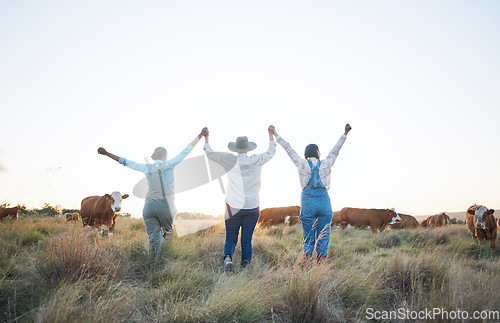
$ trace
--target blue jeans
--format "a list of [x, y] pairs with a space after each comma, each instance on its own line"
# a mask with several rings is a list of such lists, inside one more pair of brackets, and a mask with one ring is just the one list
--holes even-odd
[[224, 257], [229, 256], [232, 258], [238, 239], [238, 235], [241, 226], [241, 232], [242, 266], [244, 267], [250, 263], [252, 256], [252, 239], [254, 230], [260, 215], [259, 209], [258, 207], [253, 209], [241, 209], [236, 214], [232, 214], [229, 218], [225, 220], [226, 234], [226, 238], [224, 248]]
[[302, 191], [301, 202], [301, 210], [300, 219], [302, 223], [304, 242], [303, 246], [304, 250], [304, 253], [313, 253], [315, 247], [318, 255], [327, 257], [330, 237], [331, 223], [333, 216], [330, 199], [327, 190], [323, 188], [311, 188], [307, 187]]

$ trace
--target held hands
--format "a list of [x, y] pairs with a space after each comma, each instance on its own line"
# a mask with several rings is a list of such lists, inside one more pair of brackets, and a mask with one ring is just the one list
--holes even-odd
[[352, 128], [350, 125], [350, 124], [347, 123], [345, 127], [345, 131], [344, 135], [345, 135], [347, 136], [349, 132]]
[[208, 128], [206, 127], [204, 127], [200, 133], [199, 136], [200, 140], [202, 138], [200, 137], [204, 137], [206, 138], [209, 134]]
[[272, 125], [271, 124], [268, 128], [269, 138], [270, 141], [274, 141], [274, 137], [277, 136], [275, 129], [276, 128]]
[[278, 135], [276, 131], [275, 126], [271, 125], [268, 128], [268, 130], [269, 134], [273, 135], [277, 137]]
[[202, 137], [208, 138], [208, 129], [207, 127], [203, 127], [201, 131], [191, 143], [191, 146], [195, 147], [196, 145]]
[[205, 143], [209, 143], [209, 131], [207, 127], [204, 127], [202, 130], [201, 135], [205, 137]]

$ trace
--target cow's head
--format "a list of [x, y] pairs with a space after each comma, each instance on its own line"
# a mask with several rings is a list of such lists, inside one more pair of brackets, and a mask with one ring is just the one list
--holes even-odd
[[105, 196], [111, 203], [111, 208], [113, 211], [114, 212], [119, 212], [121, 209], [121, 201], [124, 199], [128, 198], [129, 196], [130, 195], [126, 194], [122, 196], [120, 192], [116, 191], [111, 194], [105, 194]]
[[402, 221], [401, 217], [399, 215], [395, 210], [394, 208], [390, 209], [387, 209], [391, 215], [392, 217], [391, 222], [388, 224], [394, 224]]
[[475, 216], [476, 220], [475, 226], [478, 228], [484, 229], [486, 225], [485, 224], [485, 220], [488, 216], [493, 214], [494, 210], [493, 209], [489, 209], [489, 210], [485, 207], [481, 206], [476, 210], [468, 210], [468, 213]]

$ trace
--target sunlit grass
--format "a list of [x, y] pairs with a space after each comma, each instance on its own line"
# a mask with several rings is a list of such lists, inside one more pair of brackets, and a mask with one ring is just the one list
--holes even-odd
[[302, 231], [300, 226], [288, 227], [257, 228], [253, 242], [254, 251], [251, 265], [245, 269], [239, 266], [240, 256], [239, 245], [235, 257], [235, 274], [228, 276], [222, 271], [222, 253], [224, 237], [224, 223], [197, 233], [164, 242], [157, 262], [152, 262], [148, 252], [148, 239], [141, 219], [119, 219], [113, 239], [99, 238], [93, 229], [54, 218], [21, 218], [17, 221], [3, 221], [0, 225], [0, 321], [81, 322], [95, 321], [182, 322], [301, 322], [364, 321], [366, 309], [395, 310], [401, 307], [410, 310], [421, 310], [432, 307], [470, 311], [489, 309], [497, 309], [500, 299], [497, 289], [500, 284], [499, 252], [473, 242], [464, 225], [441, 229], [392, 230], [378, 234], [360, 230], [332, 230], [328, 263], [307, 269], [302, 258]]

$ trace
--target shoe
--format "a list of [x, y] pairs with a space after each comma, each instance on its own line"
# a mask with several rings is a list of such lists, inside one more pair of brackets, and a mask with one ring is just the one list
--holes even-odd
[[162, 228], [161, 231], [162, 229], [162, 235], [165, 240], [166, 238], [174, 233], [173, 229], [168, 230], [168, 231]]
[[224, 260], [224, 272], [228, 273], [232, 273], [233, 271], [233, 265], [232, 260], [230, 256], [226, 256]]

